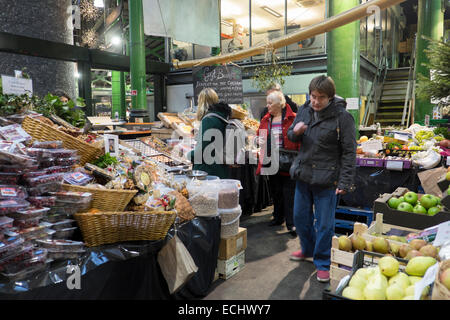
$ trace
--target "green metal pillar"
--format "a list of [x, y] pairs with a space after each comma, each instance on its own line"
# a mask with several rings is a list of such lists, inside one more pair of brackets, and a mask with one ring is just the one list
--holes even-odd
[[[356, 21], [335, 29], [327, 33], [327, 74], [334, 80], [336, 87], [336, 94], [344, 98], [356, 98], [360, 101], [360, 88], [359, 84], [360, 72], [360, 21]], [[331, 17], [355, 7], [359, 5], [359, 0], [328, 0], [328, 16]], [[355, 120], [356, 128], [359, 128], [360, 119], [359, 102], [358, 109], [349, 109]]]
[[129, 0], [129, 15], [130, 37], [130, 67], [131, 83], [132, 109], [130, 113], [130, 122], [135, 122], [139, 117], [142, 122], [149, 122], [149, 115], [147, 106], [146, 91], [146, 84], [145, 39], [144, 31], [143, 10], [142, 0]]
[[[415, 66], [416, 78], [419, 73], [429, 78], [430, 73], [428, 68], [422, 65], [424, 63], [428, 63], [429, 61], [426, 55], [425, 51], [428, 47], [429, 41], [421, 37], [424, 36], [431, 38], [435, 40], [439, 40], [443, 37], [444, 23], [444, 9], [442, 5], [443, 4], [442, 0], [418, 0], [418, 19], [416, 45], [416, 59]], [[414, 116], [414, 121], [419, 121], [423, 122], [425, 118], [425, 115], [429, 115], [432, 119], [433, 104], [429, 101], [416, 98]]]
[[124, 72], [116, 71], [112, 71], [112, 107], [111, 118], [115, 120], [115, 115], [117, 111], [120, 120], [126, 120], [125, 94], [125, 85], [124, 87], [125, 77]]

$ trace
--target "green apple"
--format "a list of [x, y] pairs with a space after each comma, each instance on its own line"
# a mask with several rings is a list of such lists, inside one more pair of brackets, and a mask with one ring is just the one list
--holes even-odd
[[426, 208], [419, 204], [418, 203], [415, 207], [414, 205], [413, 212], [416, 213], [423, 214], [427, 214], [427, 210]]
[[429, 208], [427, 212], [427, 213], [429, 216], [433, 216], [439, 212], [440, 212], [441, 209], [438, 207], [434, 206], [434, 207]]
[[395, 209], [398, 207], [398, 206], [402, 201], [396, 197], [391, 197], [388, 202], [389, 207]]
[[404, 196], [405, 201], [409, 203], [413, 206], [417, 203], [418, 199], [418, 197], [417, 193], [410, 191], [408, 191]]
[[397, 210], [402, 211], [409, 212], [413, 212], [413, 207], [410, 203], [406, 202], [403, 202], [398, 205]]
[[450, 181], [450, 171], [446, 173], [446, 180]]
[[449, 188], [447, 190], [447, 194], [450, 195], [450, 185]]
[[433, 196], [437, 202], [437, 206], [438, 205], [441, 203], [441, 199], [438, 197], [433, 195]]
[[[405, 202], [405, 200], [404, 196], [402, 196], [398, 198], [401, 202]], [[449, 188], [450, 190], [450, 187]]]
[[437, 200], [436, 202], [435, 196], [428, 194], [426, 194], [422, 196], [420, 200], [421, 205], [427, 209], [432, 208], [430, 207], [435, 207], [437, 204]]

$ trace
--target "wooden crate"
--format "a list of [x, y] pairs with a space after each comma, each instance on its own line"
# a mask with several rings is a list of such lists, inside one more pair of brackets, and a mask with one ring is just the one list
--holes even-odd
[[220, 242], [219, 247], [218, 259], [227, 260], [238, 254], [247, 248], [247, 229], [245, 228], [239, 227], [238, 234], [229, 237], [221, 238]]
[[[377, 213], [376, 215], [376, 219], [366, 231], [364, 235], [363, 235], [365, 239], [370, 240], [372, 240], [377, 237], [371, 234], [373, 233], [382, 234], [387, 234], [390, 230], [394, 229], [401, 230], [413, 233], [417, 233], [422, 232], [419, 230], [405, 227], [388, 224], [383, 223], [383, 214], [381, 213]], [[394, 243], [398, 245], [402, 245], [404, 243], [395, 240], [387, 239], [389, 243]]]

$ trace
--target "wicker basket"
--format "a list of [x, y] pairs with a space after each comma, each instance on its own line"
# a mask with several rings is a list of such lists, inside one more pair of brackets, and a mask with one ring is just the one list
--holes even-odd
[[119, 212], [124, 210], [128, 204], [138, 191], [139, 190], [122, 190], [106, 189], [92, 188], [81, 186], [71, 185], [67, 184], [63, 184], [63, 189], [66, 191], [83, 192], [87, 192], [92, 193], [93, 197], [92, 203], [91, 207], [99, 210], [108, 212], [110, 211], [115, 212]]
[[41, 141], [54, 141], [58, 140], [63, 142], [63, 147], [67, 149], [77, 150], [77, 152], [80, 157], [80, 164], [83, 165], [87, 162], [91, 161], [103, 154], [104, 150], [96, 145], [89, 144], [55, 128], [39, 120], [26, 116], [22, 123], [22, 128], [36, 140]]
[[74, 215], [82, 234], [86, 246], [90, 247], [126, 241], [145, 240], [159, 240], [165, 238], [169, 229], [173, 223], [176, 217], [176, 211], [144, 211], [140, 212], [112, 212], [90, 213], [78, 213]]
[[242, 111], [237, 109], [233, 107], [231, 107], [231, 114], [230, 118], [233, 119], [238, 119], [242, 120], [246, 118], [248, 115], [248, 113], [246, 111], [242, 112]]

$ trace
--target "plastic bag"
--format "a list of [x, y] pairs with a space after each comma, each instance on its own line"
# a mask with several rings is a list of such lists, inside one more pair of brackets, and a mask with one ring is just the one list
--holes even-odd
[[84, 186], [93, 180], [93, 177], [83, 172], [69, 172], [64, 175], [64, 182], [74, 185]]
[[413, 163], [419, 166], [421, 166], [425, 169], [430, 169], [435, 167], [440, 163], [441, 159], [441, 155], [435, 151], [431, 149], [422, 152], [418, 152], [418, 153], [411, 156]]

